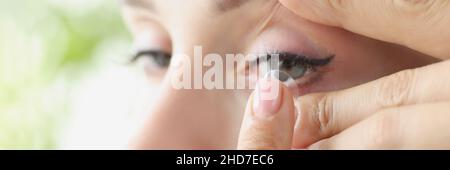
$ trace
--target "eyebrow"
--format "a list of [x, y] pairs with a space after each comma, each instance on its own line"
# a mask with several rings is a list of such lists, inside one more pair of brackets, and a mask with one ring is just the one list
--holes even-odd
[[143, 9], [148, 10], [154, 12], [157, 10], [154, 7], [154, 5], [152, 0], [120, 0], [120, 4], [125, 6], [129, 6], [135, 8]]
[[[223, 13], [227, 12], [240, 7], [252, 0], [213, 0], [214, 2], [213, 4], [215, 8], [218, 12]], [[121, 0], [121, 4], [124, 5], [143, 9], [148, 10], [152, 12], [157, 12], [153, 3], [154, 0]]]
[[238, 8], [242, 6], [246, 3], [247, 3], [252, 0], [216, 0], [215, 2], [215, 6], [218, 10], [218, 11], [223, 13]]

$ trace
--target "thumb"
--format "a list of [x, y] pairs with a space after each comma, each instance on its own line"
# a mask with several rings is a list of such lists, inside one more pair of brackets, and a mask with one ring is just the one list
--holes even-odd
[[261, 80], [257, 86], [254, 93], [251, 96], [248, 102], [240, 132], [237, 149], [252, 150], [285, 149], [291, 149], [294, 125], [295, 121], [295, 112], [293, 98], [288, 89], [276, 80]]
[[343, 0], [279, 0], [281, 4], [296, 14], [315, 22], [328, 25], [340, 27], [350, 31], [356, 33], [380, 40], [403, 45], [435, 57], [443, 59], [449, 58], [450, 49], [447, 44], [450, 40], [450, 31], [447, 30], [450, 26], [450, 1], [446, 0]]

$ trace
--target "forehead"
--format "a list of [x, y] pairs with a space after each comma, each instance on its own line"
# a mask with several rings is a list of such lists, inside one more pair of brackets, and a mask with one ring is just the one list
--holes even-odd
[[[165, 33], [170, 33], [173, 39], [174, 35], [186, 36], [190, 36], [198, 30], [203, 30], [200, 35], [207, 35], [208, 33], [229, 31], [223, 29], [232, 28], [237, 34], [252, 28], [255, 30], [263, 29], [258, 25], [264, 25], [272, 15], [277, 10], [280, 5], [278, 0], [121, 0], [123, 7], [122, 13], [131, 32], [136, 36], [143, 32], [148, 32], [148, 30], [161, 30]], [[236, 29], [238, 26], [247, 29]], [[227, 35], [232, 33], [228, 32]]]

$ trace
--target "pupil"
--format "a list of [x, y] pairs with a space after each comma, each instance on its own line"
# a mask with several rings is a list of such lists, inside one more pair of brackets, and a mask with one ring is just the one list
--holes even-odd
[[169, 54], [167, 54], [159, 52], [160, 53], [157, 53], [152, 56], [151, 57], [158, 66], [163, 67], [168, 67], [170, 63], [170, 59], [171, 59]]
[[282, 71], [281, 72], [277, 72], [279, 73], [275, 75], [276, 78], [281, 81], [284, 82], [288, 80], [290, 76], [286, 73]]
[[[306, 69], [304, 65], [299, 63], [294, 62], [287, 60], [280, 62], [279, 67], [280, 71], [284, 72], [289, 75], [280, 75], [280, 80], [285, 78], [287, 81], [287, 79], [289, 76], [293, 78], [293, 79], [297, 79], [301, 77], [305, 74]], [[283, 80], [281, 81], [286, 81], [284, 80]]]
[[305, 68], [303, 65], [297, 65], [299, 66], [294, 66], [289, 70], [289, 74], [295, 79], [302, 77], [304, 74], [306, 69]]

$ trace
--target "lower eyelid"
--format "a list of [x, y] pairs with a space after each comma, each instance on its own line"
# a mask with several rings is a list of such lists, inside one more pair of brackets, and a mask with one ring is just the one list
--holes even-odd
[[317, 80], [319, 79], [317, 78], [321, 76], [321, 73], [313, 71], [312, 71], [309, 73], [305, 74], [305, 76], [295, 80], [298, 85], [302, 85], [303, 86], [313, 83]]
[[320, 86], [325, 79], [324, 80], [325, 75], [329, 74], [330, 71], [329, 64], [326, 64], [328, 65], [316, 67], [312, 70], [307, 71], [304, 76], [294, 80], [296, 84], [296, 90], [298, 91], [297, 94], [302, 95], [312, 92], [314, 92], [315, 89], [316, 91], [317, 86]]
[[326, 81], [324, 79], [324, 74], [326, 73], [318, 71], [320, 72], [311, 73], [313, 74], [307, 76], [307, 77], [299, 79], [300, 80], [295, 80], [297, 87], [296, 86], [297, 94], [302, 95], [313, 92], [322, 82], [322, 81]]

